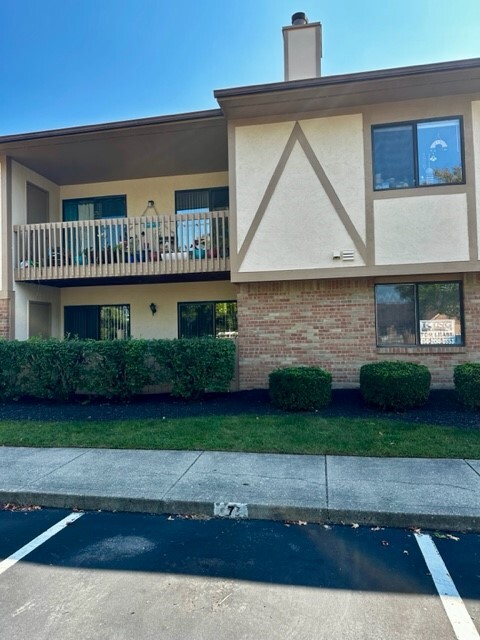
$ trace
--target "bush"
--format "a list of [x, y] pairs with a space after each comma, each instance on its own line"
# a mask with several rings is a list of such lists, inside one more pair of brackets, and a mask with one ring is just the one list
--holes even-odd
[[25, 365], [28, 348], [28, 343], [11, 340], [0, 339], [0, 401], [18, 400], [23, 395], [25, 395], [23, 380], [25, 376]]
[[360, 390], [365, 402], [385, 410], [394, 410], [401, 411], [422, 405], [428, 400], [430, 390], [431, 374], [426, 366], [414, 363], [397, 361], [383, 361], [376, 363], [363, 365], [360, 370]]
[[82, 371], [85, 364], [85, 343], [77, 340], [66, 340], [33, 338], [24, 343], [17, 343], [19, 347], [19, 353], [23, 355], [21, 382], [22, 395], [26, 395], [44, 399], [53, 399], [63, 401], [71, 399], [77, 390]]
[[469, 408], [476, 409], [480, 408], [480, 363], [467, 362], [456, 366], [454, 369], [454, 382], [457, 398], [463, 405]]
[[23, 396], [64, 401], [72, 398], [76, 393], [89, 394], [110, 399], [128, 399], [139, 393], [148, 385], [170, 384], [172, 388], [172, 395], [188, 398], [198, 398], [206, 391], [227, 391], [235, 371], [235, 344], [232, 340], [206, 339], [164, 340], [118, 340], [108, 341], [41, 339], [36, 338], [26, 341], [0, 340], [0, 401], [13, 400]]
[[145, 340], [122, 340], [102, 341], [86, 340], [86, 365], [82, 375], [81, 388], [84, 392], [111, 399], [117, 399], [126, 400], [138, 393], [150, 382], [150, 370], [147, 364], [148, 346], [149, 342]]
[[332, 375], [319, 367], [293, 367], [278, 369], [269, 374], [269, 391], [272, 404], [282, 409], [292, 411], [309, 411], [323, 408], [329, 404], [331, 399], [331, 387]]
[[172, 395], [189, 399], [196, 399], [200, 397], [207, 391], [215, 391], [220, 392], [228, 390], [235, 371], [235, 355], [236, 345], [232, 340], [211, 338], [195, 338], [193, 339], [180, 339], [172, 342], [172, 356], [170, 364], [172, 387]]

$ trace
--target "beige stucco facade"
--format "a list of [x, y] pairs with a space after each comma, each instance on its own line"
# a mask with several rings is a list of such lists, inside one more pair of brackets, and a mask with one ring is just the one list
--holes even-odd
[[60, 187], [60, 200], [75, 198], [121, 195], [126, 195], [127, 201], [127, 215], [131, 217], [144, 216], [148, 200], [153, 200], [158, 213], [162, 215], [172, 215], [175, 211], [175, 190], [194, 189], [228, 186], [228, 172], [223, 172], [161, 177], [72, 185]]
[[[365, 106], [355, 112], [331, 115], [331, 110], [295, 120], [245, 119], [235, 121], [230, 125], [233, 165], [229, 182], [235, 190], [232, 214], [237, 253], [232, 270], [232, 280], [239, 282], [331, 277], [393, 275], [408, 273], [444, 272], [447, 264], [453, 272], [478, 270], [478, 247], [480, 238], [478, 176], [480, 137], [480, 110], [478, 101], [469, 96], [456, 96], [438, 100], [414, 100]], [[464, 172], [467, 183], [384, 191], [373, 190], [372, 125], [441, 118], [458, 115], [463, 122]]]
[[474, 100], [472, 103], [472, 127], [473, 145], [474, 167], [474, 175], [475, 183], [477, 186], [475, 196], [475, 201], [477, 216], [476, 215], [477, 223], [477, 246], [480, 247], [480, 100]]
[[397, 198], [375, 201], [374, 206], [375, 230], [375, 253], [377, 265], [391, 265], [469, 261], [469, 232], [466, 193], [459, 194], [440, 194]]
[[[68, 288], [62, 289], [61, 298], [61, 307], [69, 305], [104, 305], [129, 304], [131, 317], [131, 335], [135, 338], [159, 338], [172, 339], [178, 337], [178, 321], [177, 306], [179, 302], [227, 301], [236, 300], [237, 294], [236, 287], [231, 282], [217, 282], [171, 283], [137, 285], [128, 285], [113, 287], [94, 287]], [[157, 310], [156, 314], [152, 315], [149, 306], [151, 302], [155, 303]]]
[[[273, 271], [281, 272], [298, 269], [319, 269], [331, 266], [335, 254], [344, 250], [355, 251], [357, 264], [364, 265], [364, 259], [355, 244], [365, 245], [365, 231], [363, 147], [362, 118], [357, 115], [294, 122], [237, 127], [236, 132], [236, 186], [237, 249], [240, 256], [238, 270], [242, 273]], [[345, 222], [346, 218], [358, 236], [353, 239]], [[350, 160], [348, 165], [343, 161], [347, 154]], [[343, 211], [338, 211], [339, 200]]]

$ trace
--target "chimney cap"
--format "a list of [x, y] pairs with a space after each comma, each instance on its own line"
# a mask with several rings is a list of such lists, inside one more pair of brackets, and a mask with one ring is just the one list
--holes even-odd
[[299, 25], [304, 25], [308, 24], [308, 19], [305, 13], [303, 12], [297, 12], [292, 15], [292, 25], [296, 26]]

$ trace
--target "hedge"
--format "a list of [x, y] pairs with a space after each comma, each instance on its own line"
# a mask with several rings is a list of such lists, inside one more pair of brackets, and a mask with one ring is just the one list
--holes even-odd
[[472, 409], [476, 409], [480, 408], [480, 363], [467, 362], [456, 366], [454, 369], [454, 384], [458, 400], [465, 406]]
[[430, 372], [426, 366], [410, 362], [394, 361], [383, 361], [364, 365], [360, 368], [360, 390], [365, 402], [385, 410], [397, 410], [401, 411], [422, 405], [428, 400], [430, 390], [431, 378]]
[[309, 366], [301, 366], [273, 370], [269, 376], [269, 393], [272, 404], [282, 409], [290, 411], [305, 411], [321, 409], [328, 405], [331, 400], [331, 387], [332, 375], [319, 367]]
[[197, 398], [207, 391], [227, 391], [235, 371], [235, 342], [224, 339], [206, 338], [202, 339], [161, 340], [117, 340], [113, 341], [34, 339], [23, 341], [0, 340], [0, 400], [6, 401], [27, 397], [64, 401], [72, 399], [76, 394], [83, 394], [111, 399], [128, 399], [139, 393], [148, 385], [170, 385], [172, 395], [184, 398]]

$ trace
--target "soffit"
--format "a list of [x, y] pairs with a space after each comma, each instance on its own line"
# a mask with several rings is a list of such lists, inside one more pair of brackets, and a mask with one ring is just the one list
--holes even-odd
[[302, 80], [216, 91], [215, 96], [228, 120], [298, 114], [341, 109], [349, 109], [367, 105], [452, 95], [475, 94], [480, 93], [480, 58], [476, 59], [353, 74], [308, 79]]
[[5, 155], [60, 185], [88, 183], [141, 178], [226, 171], [228, 167], [227, 134], [227, 123], [220, 110], [106, 124], [11, 136], [0, 137], [0, 155]]

